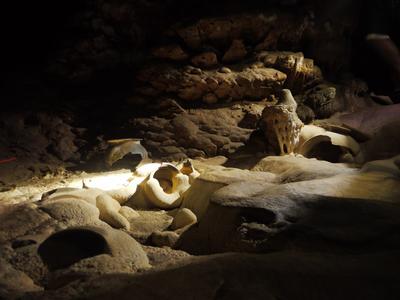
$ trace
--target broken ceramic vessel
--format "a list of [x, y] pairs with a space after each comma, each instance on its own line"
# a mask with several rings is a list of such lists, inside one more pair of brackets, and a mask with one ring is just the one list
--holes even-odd
[[162, 163], [158, 168], [150, 173], [143, 184], [144, 193], [149, 202], [156, 207], [160, 208], [169, 209], [178, 207], [181, 203], [183, 193], [187, 191], [190, 187], [189, 176], [182, 173], [180, 171], [177, 167], [169, 163]]
[[148, 159], [148, 153], [144, 147], [140, 143], [141, 139], [122, 139], [118, 140], [113, 140], [107, 141], [112, 147], [106, 158], [106, 164], [110, 167], [117, 161], [121, 159], [129, 153], [133, 154], [137, 154], [141, 156], [142, 161], [140, 162], [142, 163]]
[[62, 188], [43, 194], [41, 201], [41, 206], [45, 206], [55, 202], [64, 201], [71, 201], [69, 202], [83, 201], [92, 205], [98, 209], [99, 213], [99, 219], [105, 222], [115, 228], [123, 228], [129, 231], [130, 227], [129, 218], [135, 216], [136, 212], [129, 207], [121, 206], [120, 201], [125, 202], [120, 199], [116, 199], [114, 198], [104, 190], [92, 188], [80, 189]]
[[309, 158], [313, 157], [333, 162], [354, 162], [354, 160], [360, 158], [360, 146], [355, 139], [348, 135], [338, 133], [325, 130], [326, 129], [313, 125], [305, 125], [300, 134], [300, 138], [296, 153], [297, 153]]
[[290, 90], [284, 89], [281, 93], [279, 101], [276, 105], [267, 106], [264, 110], [262, 114], [261, 126], [269, 143], [282, 155], [291, 154], [293, 153], [299, 141], [300, 132], [303, 126], [303, 124], [296, 114], [297, 104], [292, 95]]

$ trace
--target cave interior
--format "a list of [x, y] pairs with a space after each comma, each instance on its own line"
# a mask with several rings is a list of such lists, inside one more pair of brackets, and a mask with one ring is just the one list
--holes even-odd
[[[390, 20], [400, 20], [400, 1], [232, 0], [201, 1], [165, 0], [46, 0], [39, 2], [13, 2], [1, 10], [2, 64], [0, 77], [0, 299], [38, 300], [43, 299], [281, 299], [400, 299], [398, 272], [400, 257], [400, 73], [399, 29]], [[390, 28], [381, 32], [375, 28]]]

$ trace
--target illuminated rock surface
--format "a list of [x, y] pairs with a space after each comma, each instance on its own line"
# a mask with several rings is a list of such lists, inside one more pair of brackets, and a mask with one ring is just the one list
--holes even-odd
[[[174, 211], [154, 211], [138, 210], [138, 215], [132, 218], [129, 230], [117, 230], [100, 221], [95, 207], [77, 198], [64, 202], [53, 201], [41, 206], [28, 202], [9, 206], [1, 215], [2, 251], [5, 260], [11, 267], [23, 272], [21, 280], [30, 276], [36, 284], [53, 289], [26, 297], [30, 299], [73, 299], [78, 292], [86, 298], [116, 295], [123, 298], [126, 290], [135, 289], [139, 298], [146, 298], [151, 294], [149, 285], [152, 280], [172, 281], [176, 280], [191, 287], [182, 291], [179, 297], [184, 298], [196, 289], [201, 300], [216, 291], [214, 285], [222, 280], [226, 282], [218, 293], [239, 293], [237, 280], [248, 286], [256, 285], [246, 292], [257, 298], [262, 291], [271, 297], [278, 295], [291, 295], [299, 288], [318, 282], [317, 294], [332, 288], [323, 274], [334, 276], [342, 270], [353, 281], [350, 287], [348, 281], [335, 281], [348, 289], [346, 296], [355, 293], [359, 284], [369, 283], [369, 291], [381, 289], [372, 282], [374, 277], [387, 278], [388, 290], [395, 288], [387, 263], [396, 259], [399, 246], [396, 228], [400, 225], [400, 183], [398, 157], [391, 161], [367, 163], [363, 169], [293, 156], [267, 157], [259, 162], [251, 171], [214, 165], [194, 160], [194, 166], [201, 174], [194, 182], [183, 198], [182, 209]], [[297, 283], [288, 291], [276, 283], [276, 273]], [[195, 284], [191, 278], [218, 267], [219, 272]], [[20, 291], [5, 281], [6, 290], [18, 294], [26, 291], [23, 284]], [[173, 284], [162, 285], [162, 293], [171, 293]], [[215, 257], [210, 253], [247, 252], [259, 254], [222, 254]], [[174, 247], [168, 252], [149, 245]], [[19, 211], [16, 220], [7, 210]], [[313, 280], [299, 283], [305, 275]], [[108, 280], [111, 285], [98, 285], [104, 280]], [[129, 276], [139, 270], [146, 270], [133, 277]], [[26, 218], [31, 218], [36, 223], [25, 223]], [[15, 229], [12, 236], [6, 232], [11, 228]], [[364, 275], [362, 281], [358, 274], [362, 271]], [[66, 188], [65, 193], [77, 191]], [[303, 290], [304, 300], [309, 293]], [[335, 289], [334, 296], [342, 293]], [[132, 236], [145, 245], [141, 246]], [[192, 255], [206, 255], [198, 258]], [[332, 273], [333, 265], [337, 269]]]

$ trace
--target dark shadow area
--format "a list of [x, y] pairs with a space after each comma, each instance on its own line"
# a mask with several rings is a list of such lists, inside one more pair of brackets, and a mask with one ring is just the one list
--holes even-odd
[[85, 258], [93, 257], [97, 255], [109, 253], [108, 245], [102, 236], [89, 230], [81, 229], [69, 229], [54, 234], [44, 241], [38, 248], [38, 252], [43, 261], [51, 271], [59, 269], [65, 268]]

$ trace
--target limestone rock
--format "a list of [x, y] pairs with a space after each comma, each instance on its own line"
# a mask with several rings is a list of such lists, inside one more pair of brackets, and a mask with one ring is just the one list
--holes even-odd
[[169, 247], [173, 247], [177, 242], [179, 238], [179, 234], [177, 232], [173, 231], [165, 231], [161, 232], [157, 231], [158, 232], [153, 232], [150, 238], [153, 245], [160, 247], [165, 247], [165, 246]]
[[[89, 279], [80, 281], [55, 291], [50, 291], [28, 298], [32, 300], [68, 300], [83, 297], [90, 300], [106, 298], [117, 298], [121, 300], [128, 300], [134, 293], [138, 299], [174, 297], [179, 300], [189, 299], [195, 292], [198, 299], [211, 299], [217, 293], [231, 299], [274, 299], [278, 298], [303, 300], [324, 298], [328, 300], [341, 299], [348, 300], [360, 297], [367, 300], [379, 299], [383, 294], [387, 300], [396, 300], [399, 292], [396, 278], [398, 255], [397, 251], [388, 254], [372, 253], [361, 255], [350, 254], [346, 255], [321, 253], [293, 253], [293, 251], [287, 251], [262, 255], [230, 253], [197, 258], [187, 258], [179, 262], [178, 266], [173, 266], [139, 276], [135, 275], [118, 275], [99, 276]], [[377, 275], [383, 280], [386, 284], [376, 280]], [[158, 288], [154, 290], [154, 282], [159, 282]], [[200, 282], [199, 278], [208, 278]], [[346, 277], [341, 275], [345, 273]]]
[[315, 118], [316, 117], [314, 112], [311, 108], [306, 105], [305, 105], [302, 103], [300, 103], [297, 108], [296, 112], [301, 121], [305, 124], [310, 124]]
[[169, 248], [170, 247], [163, 247], [143, 246], [143, 248], [145, 251], [149, 259], [150, 263], [152, 266], [156, 266], [174, 263], [183, 260], [187, 259], [191, 256], [189, 254], [183, 251], [178, 250]]
[[215, 66], [218, 64], [218, 60], [217, 55], [213, 52], [209, 51], [197, 55], [191, 59], [191, 63], [192, 62], [194, 66], [207, 69]]
[[247, 14], [241, 14], [234, 17], [206, 18], [186, 27], [178, 27], [176, 30], [177, 35], [182, 38], [186, 45], [195, 49], [199, 49], [202, 45], [209, 44], [216, 46], [224, 45], [228, 47], [232, 41], [231, 40], [245, 38], [251, 41], [258, 41], [263, 37], [270, 27], [270, 25], [273, 21], [273, 18], [269, 18], [262, 14], [255, 15]]
[[24, 293], [31, 292], [36, 292], [42, 290], [39, 286], [35, 285], [32, 279], [22, 272], [15, 269], [2, 258], [0, 258], [0, 297], [4, 299], [15, 299], [21, 297]]
[[171, 60], [176, 61], [184, 61], [188, 59], [189, 57], [187, 53], [182, 49], [180, 45], [174, 44], [163, 46], [153, 49], [152, 53], [154, 56], [158, 58]]
[[50, 216], [42, 211], [38, 210], [36, 204], [30, 203], [28, 204], [22, 204], [10, 206], [0, 207], [0, 215], [1, 219], [0, 228], [0, 243], [3, 243], [7, 241], [12, 240], [18, 237], [39, 232], [43, 230], [54, 223]]
[[263, 62], [265, 66], [274, 68], [286, 74], [288, 79], [285, 82], [285, 88], [291, 89], [293, 93], [296, 94], [304, 90], [308, 86], [312, 85], [321, 81], [322, 79], [322, 74], [319, 68], [314, 65], [314, 61], [312, 59], [304, 58], [303, 53], [299, 52], [298, 53], [290, 52], [281, 52], [265, 51], [257, 54], [256, 56], [256, 60]]
[[246, 57], [247, 53], [247, 51], [243, 41], [235, 39], [236, 40], [233, 40], [231, 45], [230, 47], [225, 53], [222, 59], [222, 61], [228, 63], [232, 62], [239, 61]]
[[315, 87], [311, 90], [306, 93], [304, 103], [312, 109], [315, 113], [317, 118], [327, 118], [336, 112], [341, 111], [341, 104], [337, 101], [336, 96], [336, 87], [322, 84]]
[[286, 78], [285, 74], [272, 68], [264, 68], [252, 69], [248, 66], [243, 66], [239, 72], [221, 73], [214, 70], [200, 70], [197, 75], [183, 68], [176, 68], [167, 66], [151, 66], [146, 68], [139, 73], [138, 78], [140, 81], [151, 86], [161, 92], [166, 93], [173, 93], [183, 100], [189, 101], [200, 100], [209, 93], [215, 94], [219, 101], [226, 99], [230, 99], [237, 100], [245, 98], [256, 99], [262, 99], [270, 95], [274, 89], [282, 86]]
[[[132, 128], [139, 130], [139, 134], [143, 139], [143, 145], [151, 152], [153, 156], [169, 160], [173, 160], [175, 154], [181, 154], [182, 158], [187, 157], [194, 158], [200, 156], [204, 156], [227, 155], [244, 146], [250, 135], [257, 125], [263, 107], [263, 103], [258, 104], [238, 104], [238, 109], [232, 109], [228, 107], [216, 108], [212, 110], [206, 109], [191, 109], [189, 113], [174, 114], [168, 118], [155, 117], [134, 119], [132, 123]], [[254, 118], [251, 124], [243, 121], [248, 114], [252, 114]], [[162, 125], [161, 133], [159, 128], [155, 124]], [[169, 151], [173, 145], [173, 152]], [[164, 142], [157, 142], [162, 139]]]

